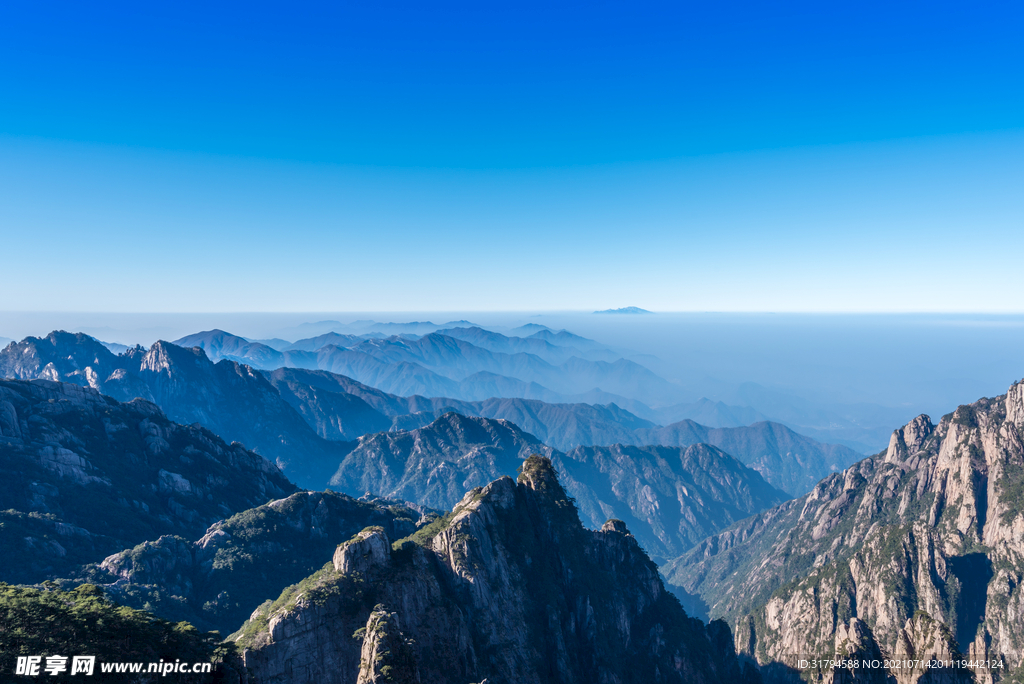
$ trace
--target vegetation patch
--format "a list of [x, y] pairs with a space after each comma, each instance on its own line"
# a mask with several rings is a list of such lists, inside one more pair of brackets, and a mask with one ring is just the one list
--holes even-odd
[[[101, 588], [86, 583], [71, 591], [58, 590], [48, 583], [43, 590], [0, 584], [0, 672], [13, 673], [17, 656], [59, 656], [96, 655], [96, 674], [102, 662], [140, 662], [175, 661], [235, 663], [236, 653], [233, 644], [221, 644], [219, 634], [201, 632], [187, 622], [174, 623], [159, 619], [148, 613], [119, 605], [106, 599]], [[202, 676], [180, 675], [180, 682], [214, 681], [210, 675]], [[103, 674], [102, 681], [131, 681], [131, 676]], [[50, 681], [71, 681], [69, 668], [63, 675], [44, 678]]]

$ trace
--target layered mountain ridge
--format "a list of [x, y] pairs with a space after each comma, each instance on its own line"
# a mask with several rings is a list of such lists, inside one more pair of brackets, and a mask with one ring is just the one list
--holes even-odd
[[450, 411], [425, 427], [406, 432], [380, 433], [364, 437], [344, 459], [329, 484], [351, 494], [369, 491], [390, 498], [409, 500], [436, 508], [451, 509], [464, 491], [516, 472], [524, 460], [536, 453], [549, 457], [561, 473], [565, 488], [575, 497], [587, 523], [597, 528], [610, 517], [626, 519], [648, 553], [657, 558], [668, 558], [681, 552], [709, 534], [788, 498], [786, 494], [767, 483], [759, 474], [717, 448], [704, 444], [681, 447], [582, 447], [563, 453], [548, 447], [509, 421], [468, 417]]
[[156, 342], [148, 351], [138, 347], [117, 356], [88, 335], [53, 332], [45, 338], [28, 338], [0, 352], [0, 375], [25, 379], [42, 377], [93, 387], [121, 401], [139, 396], [157, 403], [174, 420], [185, 423], [197, 422], [230, 440], [239, 441], [281, 464], [294, 481], [310, 488], [323, 488], [356, 438], [374, 432], [422, 427], [450, 409], [469, 415], [509, 419], [553, 446], [566, 451], [576, 446], [659, 443], [679, 447], [702, 442], [714, 444], [759, 470], [772, 484], [795, 495], [804, 492], [823, 476], [860, 458], [848, 448], [815, 442], [776, 424], [764, 423], [745, 428], [714, 430], [687, 421], [662, 428], [616, 405], [556, 404], [520, 398], [494, 398], [472, 402], [449, 398], [401, 397], [327, 371], [283, 368], [261, 372], [231, 360], [212, 362], [200, 348], [185, 349], [166, 342]]

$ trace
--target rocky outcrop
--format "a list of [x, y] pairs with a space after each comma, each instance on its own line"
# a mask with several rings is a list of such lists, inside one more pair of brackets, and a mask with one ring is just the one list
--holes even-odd
[[238, 512], [296, 490], [273, 463], [239, 445], [228, 445], [205, 429], [173, 423], [154, 405], [141, 399], [122, 404], [88, 387], [42, 380], [26, 381], [0, 380], [0, 499], [4, 503], [0, 528], [0, 579], [11, 582], [37, 582], [66, 573], [77, 565], [97, 560], [120, 549], [165, 535], [199, 536], [212, 523]]
[[[763, 663], [784, 659], [791, 653], [831, 653], [841, 626], [855, 618], [869, 628], [872, 640], [886, 653], [961, 653], [972, 661], [1001, 660], [1010, 671], [1024, 665], [1024, 596], [1020, 588], [1024, 573], [1024, 421], [1021, 384], [1014, 385], [1006, 395], [962, 406], [935, 424], [922, 415], [893, 433], [888, 450], [820, 482], [808, 495], [768, 511], [707, 540], [665, 568], [668, 580], [703, 598], [711, 607], [711, 615], [723, 615], [752, 634], [746, 650]], [[979, 668], [974, 673], [980, 681], [991, 681], [1007, 670]]]
[[419, 684], [422, 680], [419, 675], [414, 647], [416, 643], [400, 630], [400, 618], [397, 613], [374, 609], [367, 621], [360, 654], [360, 668], [356, 684], [380, 684], [385, 683]]
[[361, 532], [352, 539], [339, 546], [334, 554], [333, 563], [336, 572], [345, 574], [358, 573], [366, 573], [377, 567], [385, 566], [390, 556], [390, 543], [382, 527], [370, 527]]
[[757, 676], [739, 666], [724, 624], [711, 629], [685, 615], [675, 598], [664, 589], [657, 570], [619, 520], [596, 532], [584, 529], [548, 458], [532, 457], [524, 461], [518, 483], [506, 477], [468, 492], [451, 513], [409, 538], [391, 543], [386, 558], [379, 554], [388, 538], [381, 530], [366, 530], [336, 554], [334, 562], [256, 612], [235, 637], [256, 682], [435, 682], [439, 684], [475, 682], [617, 682], [740, 682]]
[[[215, 629], [225, 636], [235, 631], [260, 603], [321, 568], [334, 551], [334, 566], [361, 572], [382, 563], [390, 553], [388, 538], [406, 537], [438, 516], [430, 511], [425, 516], [399, 502], [386, 500], [362, 501], [335, 492], [299, 492], [215, 523], [196, 542], [168, 535], [109, 556], [101, 564], [84, 568], [80, 578], [104, 585], [108, 594], [128, 606], [145, 607], [163, 618], [188, 621], [203, 629]], [[75, 583], [71, 577], [65, 583]]]

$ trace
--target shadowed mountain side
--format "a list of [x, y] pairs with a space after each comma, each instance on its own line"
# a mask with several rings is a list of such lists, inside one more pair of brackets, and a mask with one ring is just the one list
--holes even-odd
[[294, 369], [279, 369], [266, 374], [271, 383], [322, 437], [330, 439], [353, 439], [368, 433], [392, 429], [414, 429], [428, 424], [443, 413], [452, 410], [466, 415], [508, 419], [545, 442], [562, 449], [580, 445], [631, 442], [633, 430], [655, 425], [613, 405], [561, 404], [518, 398], [490, 398], [480, 401], [465, 401], [447, 398], [402, 397], [383, 392], [346, 377], [322, 371], [309, 371]]
[[[795, 496], [807, 491], [821, 478], [858, 460], [862, 456], [845, 447], [818, 443], [776, 423], [761, 422], [748, 427], [712, 429], [688, 420], [665, 427], [658, 427], [614, 405], [555, 404], [523, 399], [491, 399], [473, 402], [445, 398], [397, 397], [346, 378], [326, 373], [291, 369], [280, 369], [267, 375], [286, 399], [325, 437], [352, 439], [370, 431], [365, 427], [374, 427], [381, 431], [393, 428], [409, 430], [425, 426], [446, 411], [454, 410], [464, 415], [509, 420], [547, 445], [562, 450], [583, 446], [618, 444], [680, 446], [705, 443], [714, 445], [761, 473], [772, 485]], [[353, 402], [343, 396], [331, 401], [331, 391], [356, 397], [361, 401]], [[338, 419], [341, 409], [352, 411], [352, 418]], [[311, 386], [321, 390], [313, 396], [302, 386]], [[373, 416], [371, 409], [383, 415]]]
[[708, 626], [688, 617], [662, 583], [655, 567], [620, 520], [609, 520], [600, 531], [584, 530], [548, 459], [533, 457], [524, 462], [517, 483], [506, 476], [466, 494], [452, 513], [407, 539], [394, 540], [381, 528], [368, 528], [340, 547], [325, 568], [261, 606], [234, 636], [257, 683], [344, 684], [392, 681], [455, 684], [478, 682], [551, 684], [618, 683], [735, 684], [758, 681], [756, 672], [742, 669], [735, 655], [728, 627], [719, 622]]
[[355, 448], [341, 462], [330, 482], [331, 486], [354, 495], [371, 492], [383, 497], [411, 501], [435, 508], [448, 509], [457, 502], [465, 491], [516, 470], [524, 459], [532, 453], [550, 454], [554, 451], [507, 421], [466, 417], [450, 411], [425, 427], [407, 432], [379, 433], [361, 438]]
[[450, 411], [423, 428], [406, 432], [382, 433], [361, 438], [356, 448], [346, 456], [329, 484], [355, 496], [370, 491], [389, 498], [402, 499], [437, 508], [450, 508], [463, 491], [515, 470], [528, 455], [538, 453], [549, 456], [564, 473], [566, 487], [579, 501], [589, 523], [596, 526], [609, 516], [632, 520], [637, 537], [650, 553], [659, 558], [671, 557], [716, 530], [786, 499], [785, 494], [767, 484], [760, 475], [718, 449], [704, 445], [687, 447], [614, 447], [577, 449], [566, 455], [548, 447], [509, 421], [463, 416]]
[[296, 490], [274, 464], [236, 444], [228, 445], [206, 429], [173, 423], [153, 404], [141, 399], [122, 404], [89, 388], [44, 380], [22, 381], [4, 380], [0, 382], [0, 500], [5, 510], [0, 515], [0, 580], [12, 582], [38, 582], [77, 565], [163, 534], [199, 535], [212, 522]]
[[243, 362], [261, 368], [283, 365], [283, 355], [273, 347], [257, 342], [252, 342], [246, 339], [217, 329], [186, 336], [173, 341], [174, 345], [185, 348], [197, 347], [203, 350], [209, 359], [216, 362], [222, 359], [247, 359]]
[[438, 334], [462, 340], [489, 351], [509, 354], [528, 353], [536, 356], [554, 365], [563, 363], [574, 356], [590, 360], [614, 361], [622, 356], [611, 349], [605, 348], [590, 340], [584, 340], [586, 349], [572, 345], [569, 340], [562, 340], [567, 344], [555, 344], [539, 337], [511, 337], [479, 328], [453, 328], [438, 330]]
[[530, 332], [529, 326], [522, 326], [519, 330], [528, 329], [523, 331], [528, 333], [528, 339], [540, 339], [555, 345], [573, 347], [585, 350], [604, 348], [604, 346], [594, 340], [589, 339], [572, 333], [566, 330], [554, 331], [541, 325], [536, 331]]
[[459, 383], [413, 362], [406, 361], [391, 363], [384, 361], [364, 352], [330, 345], [317, 351], [317, 368], [350, 377], [360, 382], [400, 396], [419, 394], [427, 396], [455, 396], [461, 393]]
[[289, 351], [301, 351], [314, 352], [326, 346], [334, 346], [343, 348], [347, 348], [355, 345], [361, 342], [363, 338], [359, 336], [342, 334], [331, 332], [311, 338], [299, 340], [293, 343], [290, 343], [283, 349]]
[[662, 425], [667, 425], [685, 420], [690, 420], [708, 427], [742, 427], [755, 423], [769, 420], [766, 416], [752, 408], [745, 406], [732, 406], [719, 401], [713, 401], [706, 398], [702, 398], [696, 402], [676, 405], [654, 409], [647, 409], [651, 414], [645, 416]]

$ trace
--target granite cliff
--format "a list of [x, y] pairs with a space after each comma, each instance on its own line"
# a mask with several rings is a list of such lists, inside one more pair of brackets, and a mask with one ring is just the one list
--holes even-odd
[[[707, 601], [711, 615], [727, 618], [736, 628], [738, 647], [763, 663], [789, 660], [796, 654], [821, 654], [876, 647], [889, 654], [932, 653], [1003, 662], [1003, 669], [975, 668], [973, 674], [982, 682], [1024, 668], [1024, 439], [1024, 384], [1018, 382], [1004, 395], [962, 406], [935, 424], [923, 414], [893, 433], [888, 449], [820, 482], [809, 494], [764, 512], [706, 540], [664, 568], [669, 581]], [[902, 681], [914, 681], [925, 674], [891, 673]], [[948, 671], [944, 675], [957, 682], [973, 673]]]
[[756, 681], [758, 674], [739, 665], [727, 627], [720, 622], [708, 626], [687, 616], [673, 596], [666, 591], [654, 566], [621, 521], [610, 520], [597, 532], [584, 529], [549, 460], [535, 456], [524, 461], [517, 483], [506, 476], [467, 493], [451, 513], [407, 539], [392, 540], [381, 527], [369, 527], [339, 547], [323, 569], [259, 608], [234, 637], [256, 682], [367, 684], [373, 682], [489, 683], [676, 682], [698, 683]]

